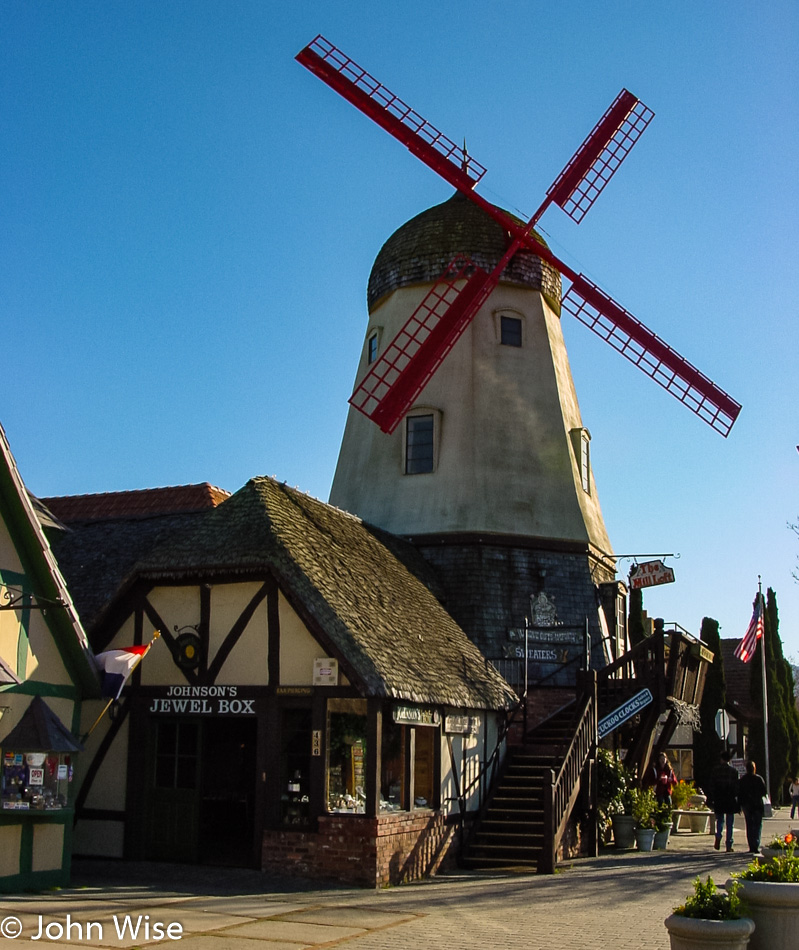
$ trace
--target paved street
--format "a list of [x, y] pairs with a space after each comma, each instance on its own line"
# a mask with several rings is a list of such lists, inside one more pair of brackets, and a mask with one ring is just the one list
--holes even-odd
[[[696, 876], [712, 874], [718, 884], [750, 862], [742, 826], [737, 832], [735, 854], [713, 851], [711, 835], [681, 834], [671, 839], [668, 851], [646, 854], [606, 851], [600, 858], [575, 860], [552, 876], [456, 873], [420, 883], [373, 892], [272, 878], [250, 871], [151, 864], [76, 861], [73, 888], [61, 892], [0, 898], [0, 950], [19, 950], [50, 945], [105, 947], [178, 946], [184, 950], [300, 950], [333, 946], [356, 950], [414, 950], [425, 947], [447, 950], [483, 950], [487, 947], [532, 950], [661, 950], [669, 947], [663, 920], [688, 893]], [[784, 808], [764, 822], [764, 840], [798, 825]]]

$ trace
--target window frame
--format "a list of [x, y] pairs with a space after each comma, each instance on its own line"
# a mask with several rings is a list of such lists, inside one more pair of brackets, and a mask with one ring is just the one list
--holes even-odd
[[[438, 467], [438, 453], [441, 423], [441, 411], [430, 407], [417, 407], [406, 415], [402, 429], [402, 475], [414, 476], [434, 474]], [[430, 468], [410, 472], [408, 468], [410, 461], [409, 444], [413, 420], [421, 419], [430, 417], [432, 425]]]

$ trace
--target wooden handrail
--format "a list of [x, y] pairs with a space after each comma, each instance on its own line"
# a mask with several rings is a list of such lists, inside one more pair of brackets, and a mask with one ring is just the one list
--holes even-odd
[[553, 873], [557, 854], [570, 813], [579, 792], [582, 773], [586, 763], [596, 748], [597, 736], [597, 678], [595, 672], [586, 672], [580, 678], [587, 680], [582, 696], [578, 703], [578, 719], [575, 731], [557, 774], [550, 769], [549, 782], [544, 782], [544, 828], [545, 838], [539, 868], [544, 873]]

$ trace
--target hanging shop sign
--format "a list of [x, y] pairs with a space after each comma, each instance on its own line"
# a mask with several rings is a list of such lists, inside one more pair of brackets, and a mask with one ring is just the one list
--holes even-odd
[[429, 726], [439, 726], [441, 722], [441, 716], [439, 711], [430, 707], [393, 706], [393, 722], [398, 723]]
[[650, 690], [645, 688], [601, 720], [598, 725], [598, 735], [600, 739], [609, 734], [639, 712], [653, 701], [653, 696]]
[[[528, 643], [527, 658], [532, 661], [565, 664], [574, 656], [574, 648], [550, 646], [542, 646], [537, 643], [533, 646]], [[513, 659], [514, 658], [523, 659], [525, 654], [524, 645], [503, 645], [503, 654], [505, 658]]]
[[637, 564], [632, 567], [629, 577], [631, 589], [640, 589], [675, 582], [675, 577], [673, 569], [663, 564], [662, 560], [654, 560]]

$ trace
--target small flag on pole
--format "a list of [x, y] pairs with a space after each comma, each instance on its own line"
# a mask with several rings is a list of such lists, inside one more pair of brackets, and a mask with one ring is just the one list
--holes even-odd
[[749, 662], [754, 654], [758, 640], [764, 636], [764, 620], [763, 597], [762, 593], [758, 592], [755, 601], [753, 615], [744, 637], [733, 654], [745, 663]]
[[125, 685], [133, 671], [150, 649], [160, 634], [157, 630], [152, 640], [148, 645], [119, 648], [102, 653], [95, 657], [97, 664], [103, 675], [102, 680], [102, 692], [104, 696], [118, 700]]

